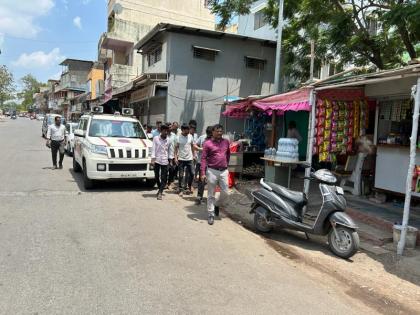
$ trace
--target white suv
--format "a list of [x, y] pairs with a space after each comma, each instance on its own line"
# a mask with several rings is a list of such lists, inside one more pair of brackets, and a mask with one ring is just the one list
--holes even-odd
[[146, 134], [138, 120], [120, 115], [94, 114], [82, 116], [78, 126], [74, 133], [74, 143], [73, 168], [75, 172], [83, 171], [83, 181], [85, 189], [93, 189], [94, 181], [99, 180], [126, 179], [137, 179], [145, 180], [149, 186], [153, 187], [155, 184], [153, 167], [151, 164], [151, 153], [152, 141], [148, 140]]

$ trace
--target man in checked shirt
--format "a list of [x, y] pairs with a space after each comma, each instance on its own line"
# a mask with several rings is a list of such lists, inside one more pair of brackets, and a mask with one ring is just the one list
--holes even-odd
[[161, 125], [160, 135], [153, 138], [152, 155], [152, 163], [154, 166], [155, 177], [158, 187], [157, 199], [162, 201], [162, 195], [165, 188], [167, 184], [168, 168], [170, 164], [174, 158], [174, 143], [168, 137], [169, 127], [166, 125]]

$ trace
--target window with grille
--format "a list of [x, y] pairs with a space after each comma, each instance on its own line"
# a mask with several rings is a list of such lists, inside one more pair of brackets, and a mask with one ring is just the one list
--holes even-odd
[[245, 59], [245, 64], [247, 68], [257, 69], [260, 70], [264, 70], [265, 66], [265, 64], [268, 62], [264, 59], [254, 57], [246, 56]]
[[219, 50], [208, 48], [196, 46], [193, 46], [193, 54], [194, 58], [203, 59], [211, 61], [214, 61], [216, 56], [219, 52]]
[[147, 54], [147, 59], [149, 67], [150, 66], [160, 61], [162, 57], [162, 47], [160, 46]]
[[254, 14], [254, 30], [255, 30], [259, 29], [267, 24], [267, 22], [265, 18], [263, 9]]

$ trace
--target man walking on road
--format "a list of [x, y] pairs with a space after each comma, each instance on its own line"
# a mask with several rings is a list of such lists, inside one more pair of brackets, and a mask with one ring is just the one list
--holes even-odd
[[169, 126], [163, 125], [159, 128], [161, 129], [160, 136], [153, 137], [153, 144], [151, 158], [152, 156], [152, 163], [154, 166], [155, 178], [158, 186], [158, 190], [157, 199], [162, 201], [162, 195], [165, 188], [167, 184], [168, 166], [171, 164], [174, 157], [174, 149], [173, 142], [168, 138]]
[[[170, 140], [173, 144], [174, 148], [175, 148], [177, 140], [178, 132], [178, 126], [179, 128], [178, 122], [172, 122], [174, 123], [170, 124], [170, 129], [169, 138]], [[169, 167], [169, 173], [168, 186], [172, 185], [174, 183], [178, 168], [175, 162], [175, 160]]]
[[156, 121], [156, 124], [155, 129], [152, 130], [152, 132], [153, 138], [160, 135], [162, 123], [161, 121]]
[[[228, 194], [228, 165], [230, 158], [230, 144], [228, 140], [222, 138], [223, 134], [223, 125], [217, 124], [212, 129], [212, 138], [208, 140], [204, 143], [201, 161], [201, 168], [202, 182], [207, 180], [208, 186], [208, 199], [207, 203], [208, 217], [208, 224], [213, 226], [214, 220], [214, 215], [219, 216], [219, 207], [225, 204]], [[218, 183], [221, 191], [219, 200], [216, 201], [215, 194], [215, 190]]]
[[212, 138], [212, 127], [210, 126], [206, 128], [206, 133], [205, 135], [201, 135], [198, 139], [194, 144], [194, 148], [197, 153], [197, 162], [195, 170], [195, 177], [198, 178], [198, 187], [196, 203], [198, 205], [200, 205], [203, 199], [205, 184], [204, 180], [203, 182], [202, 180], [201, 171], [201, 157], [203, 149], [204, 142]]
[[[63, 169], [63, 163], [66, 139], [66, 130], [65, 126], [61, 124], [61, 116], [56, 116], [54, 120], [54, 124], [52, 124], [48, 127], [47, 136], [47, 146], [51, 148], [53, 166], [53, 170], [58, 168]], [[57, 168], [57, 154], [59, 151], [59, 165]]]
[[175, 158], [178, 163], [179, 172], [178, 177], [178, 183], [179, 193], [182, 197], [183, 192], [190, 194], [192, 193], [193, 171], [193, 155], [194, 151], [193, 146], [194, 145], [193, 136], [189, 132], [190, 129], [189, 126], [184, 124], [181, 128], [181, 134], [177, 138], [175, 149]]

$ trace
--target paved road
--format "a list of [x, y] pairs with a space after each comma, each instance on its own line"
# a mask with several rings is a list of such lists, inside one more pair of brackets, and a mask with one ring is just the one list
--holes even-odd
[[334, 284], [327, 287], [319, 285], [316, 279], [300, 274], [290, 261], [280, 256], [259, 237], [226, 218], [208, 227], [204, 207], [195, 207], [191, 202], [169, 194], [159, 203], [154, 197], [155, 192], [132, 184], [102, 185], [97, 191], [87, 192], [81, 190], [80, 175], [72, 174], [70, 158], [65, 159], [64, 170], [51, 170], [50, 156], [41, 137], [40, 123], [21, 118], [15, 121], [0, 122], [0, 314], [136, 314], [145, 313], [174, 314], [204, 313], [225, 314], [349, 314], [373, 313], [357, 301], [350, 298]]

